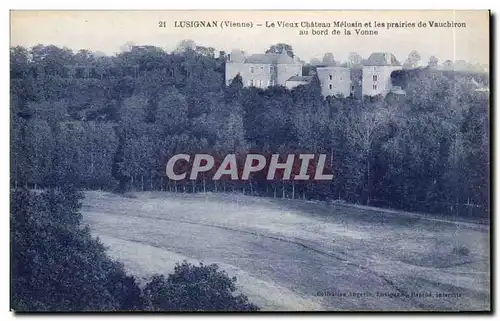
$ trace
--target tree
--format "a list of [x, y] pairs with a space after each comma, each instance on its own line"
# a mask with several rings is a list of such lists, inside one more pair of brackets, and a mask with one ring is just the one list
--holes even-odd
[[350, 123], [346, 128], [346, 135], [347, 141], [352, 152], [349, 167], [351, 184], [355, 185], [352, 192], [359, 191], [361, 199], [366, 200], [368, 206], [372, 197], [373, 169], [373, 147], [378, 138], [377, 133], [382, 127], [386, 125], [391, 117], [391, 113], [382, 103], [376, 102], [372, 108], [363, 111], [358, 115], [350, 119]]
[[292, 46], [288, 44], [282, 43], [277, 43], [279, 44], [272, 45], [265, 53], [279, 54], [283, 54], [285, 53], [289, 56], [293, 58], [295, 55]]
[[348, 65], [352, 67], [357, 67], [361, 66], [362, 60], [362, 58], [360, 54], [356, 52], [350, 52], [348, 56]]
[[175, 50], [174, 49], [174, 53], [179, 54], [186, 52], [188, 50], [192, 50], [192, 51], [196, 50], [197, 47], [196, 42], [190, 39], [185, 39], [181, 41], [180, 41]]
[[180, 133], [187, 130], [188, 112], [188, 103], [185, 96], [176, 89], [174, 88], [169, 88], [162, 96], [158, 103], [158, 106], [156, 112], [156, 126], [161, 129], [163, 133], [167, 134]]
[[16, 311], [32, 312], [41, 311], [66, 311], [143, 310], [141, 292], [134, 278], [126, 275], [122, 265], [106, 256], [105, 247], [97, 240], [91, 237], [90, 230], [81, 226], [80, 201], [83, 196], [67, 185], [57, 190], [52, 190], [36, 193], [25, 190], [15, 190], [11, 192], [11, 244], [12, 248], [11, 267], [11, 308]]
[[123, 52], [127, 52], [131, 51], [134, 46], [136, 46], [136, 43], [132, 41], [127, 41], [127, 42], [120, 46], [120, 51]]
[[421, 56], [419, 52], [415, 50], [414, 50], [410, 52], [407, 59], [403, 65], [404, 68], [415, 68], [417, 67], [420, 60], [421, 60]]
[[120, 109], [119, 112], [120, 123], [124, 125], [125, 128], [131, 129], [131, 126], [136, 126], [141, 124], [145, 119], [146, 112], [145, 109], [148, 103], [148, 99], [143, 95], [135, 95], [131, 97], [126, 99]]
[[82, 173], [82, 178], [87, 186], [94, 188], [113, 187], [115, 182], [112, 174], [113, 156], [118, 146], [118, 139], [112, 124], [104, 122], [86, 122], [83, 128], [82, 140], [80, 143], [84, 160], [82, 163], [85, 167], [78, 170]]
[[212, 47], [196, 46], [195, 49], [198, 54], [206, 56], [211, 58], [215, 58], [215, 49]]
[[257, 311], [259, 307], [249, 302], [245, 295], [236, 294], [236, 277], [230, 277], [215, 264], [195, 266], [186, 262], [176, 265], [173, 273], [166, 278], [162, 275], [152, 277], [142, 291], [134, 276], [126, 274], [122, 264], [108, 257], [105, 246], [98, 240], [92, 237], [89, 228], [81, 225], [83, 217], [80, 213], [82, 194], [72, 186], [64, 185], [57, 189], [51, 189], [39, 193], [21, 189], [12, 190], [10, 195], [11, 217], [11, 309], [17, 312], [94, 311]]
[[317, 58], [312, 58], [310, 61], [310, 65], [312, 66], [316, 66], [321, 65], [321, 60]]
[[54, 135], [50, 127], [46, 121], [37, 119], [30, 121], [28, 131], [27, 140], [30, 152], [26, 155], [23, 156], [27, 158], [29, 165], [26, 174], [29, 183], [34, 183], [35, 187], [42, 185], [52, 173], [53, 169], [52, 163], [55, 147]]
[[10, 49], [10, 72], [11, 70], [10, 78], [19, 78], [26, 77], [29, 72], [29, 54], [28, 50], [23, 47], [17, 46]]
[[242, 113], [238, 109], [242, 109], [237, 107], [227, 115], [220, 116], [222, 117], [217, 117], [214, 123], [216, 124], [217, 140], [215, 148], [218, 152], [224, 152], [228, 153], [243, 149], [246, 149], [246, 145], [244, 133], [244, 127]]
[[437, 57], [433, 56], [432, 55], [429, 59], [428, 63], [428, 67], [437, 67], [438, 63], [439, 62]]
[[334, 57], [332, 53], [326, 53], [323, 58], [322, 60], [322, 64], [330, 66], [335, 66], [336, 64]]
[[185, 261], [176, 265], [173, 273], [166, 278], [162, 275], [154, 275], [146, 285], [144, 289], [145, 296], [149, 303], [150, 309], [154, 311], [257, 311], [258, 307], [253, 304], [248, 302], [248, 298], [244, 295], [240, 294], [236, 295], [232, 293], [237, 289], [235, 288], [236, 277], [230, 278], [225, 271], [220, 271], [216, 264], [204, 265], [202, 262], [198, 267]]

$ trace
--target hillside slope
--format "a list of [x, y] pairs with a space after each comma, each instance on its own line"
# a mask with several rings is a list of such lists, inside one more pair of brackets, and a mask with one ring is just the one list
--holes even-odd
[[[394, 212], [386, 212], [341, 205], [251, 197], [239, 195], [205, 194], [137, 193], [128, 198], [101, 192], [87, 192], [83, 207], [84, 220], [109, 248], [110, 255], [123, 262], [128, 270], [139, 275], [148, 276], [154, 273], [170, 273], [174, 263], [184, 259], [219, 264], [232, 275], [237, 276], [240, 290], [265, 310], [482, 310], [490, 308], [489, 244], [488, 225], [458, 222]], [[446, 297], [440, 297], [440, 293], [446, 293]]]

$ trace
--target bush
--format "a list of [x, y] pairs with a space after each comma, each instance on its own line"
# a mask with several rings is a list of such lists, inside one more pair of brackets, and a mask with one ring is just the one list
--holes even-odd
[[72, 189], [60, 189], [37, 193], [21, 189], [11, 193], [11, 291], [12, 295], [11, 306], [14, 311], [85, 311], [142, 309], [140, 290], [134, 278], [126, 275], [121, 264], [112, 260], [106, 255], [104, 246], [97, 240], [92, 238], [88, 229], [80, 226], [81, 216], [79, 212], [81, 195]]
[[460, 256], [468, 256], [470, 252], [470, 251], [467, 247], [463, 246], [458, 246], [460, 247], [455, 247], [452, 249], [452, 253], [453, 253]]
[[242, 294], [234, 295], [236, 278], [230, 278], [225, 271], [219, 271], [219, 267], [215, 264], [205, 265], [202, 262], [198, 267], [185, 261], [176, 265], [174, 273], [169, 275], [167, 279], [162, 275], [157, 275], [153, 276], [144, 289], [144, 293], [145, 297], [148, 302], [149, 309], [157, 311], [257, 311], [258, 307], [248, 302], [248, 298]]
[[92, 237], [88, 228], [81, 228], [80, 201], [83, 195], [72, 188], [60, 188], [39, 193], [26, 190], [15, 190], [11, 192], [11, 308], [15, 311], [122, 311], [165, 310], [214, 310], [219, 311], [236, 310], [255, 311], [258, 307], [249, 303], [246, 297], [242, 295], [233, 296], [236, 278], [230, 278], [215, 265], [205, 266], [201, 263], [199, 267], [183, 263], [177, 265], [174, 272], [166, 279], [162, 276], [154, 276], [146, 286], [143, 292], [133, 276], [127, 276], [121, 263], [109, 259], [102, 243]]

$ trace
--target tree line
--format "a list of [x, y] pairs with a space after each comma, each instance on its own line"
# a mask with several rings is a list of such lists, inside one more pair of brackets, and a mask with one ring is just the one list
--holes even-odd
[[[340, 200], [355, 203], [411, 210], [466, 215], [487, 215], [489, 208], [489, 99], [488, 93], [475, 91], [471, 79], [489, 80], [487, 75], [438, 70], [431, 68], [412, 69], [398, 78], [407, 95], [355, 98], [347, 97], [322, 97], [317, 76], [310, 85], [297, 87], [292, 90], [277, 86], [266, 89], [244, 88], [238, 76], [227, 87], [224, 79], [225, 53], [191, 45], [170, 53], [156, 47], [134, 47], [113, 56], [102, 56], [83, 50], [76, 53], [64, 48], [38, 45], [32, 48], [11, 47], [11, 185], [34, 188], [56, 186], [69, 182], [85, 188], [164, 190], [183, 192], [214, 191], [238, 191], [258, 195], [295, 198]], [[331, 182], [268, 181], [257, 172], [247, 181], [210, 181], [207, 176], [195, 181], [170, 182], [165, 175], [166, 159], [177, 153], [237, 154], [243, 161], [247, 153], [274, 154], [311, 153], [328, 155], [327, 164], [335, 176]], [[69, 66], [93, 71], [97, 77], [74, 77], [63, 71]]]

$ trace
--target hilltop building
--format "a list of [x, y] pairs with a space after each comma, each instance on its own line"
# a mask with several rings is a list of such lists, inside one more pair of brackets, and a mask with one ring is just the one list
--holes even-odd
[[287, 86], [287, 82], [293, 77], [302, 76], [302, 64], [295, 59], [289, 56], [285, 53], [281, 54], [255, 54], [247, 57], [242, 51], [237, 50], [233, 50], [227, 57], [225, 74], [226, 84], [229, 85], [234, 77], [239, 74], [242, 78], [244, 87], [253, 87], [265, 88], [276, 85], [291, 87], [289, 86], [298, 85], [302, 81], [291, 80]]
[[314, 76], [291, 76], [285, 83], [285, 87], [289, 89], [291, 89], [297, 86], [302, 85], [306, 85], [310, 83], [313, 77]]
[[323, 96], [336, 96], [341, 95], [344, 97], [352, 96], [351, 95], [354, 89], [351, 86], [351, 72], [350, 68], [345, 67], [329, 66], [315, 68], [321, 85], [321, 91]]
[[[386, 95], [390, 92], [402, 93], [401, 89], [392, 85], [391, 74], [394, 70], [402, 69], [401, 65], [392, 53], [377, 53], [372, 53], [368, 59], [364, 61], [362, 68], [353, 68], [337, 66], [318, 66], [316, 70], [321, 86], [322, 96], [339, 96], [360, 98], [366, 96]], [[265, 88], [276, 85], [284, 86], [289, 89], [310, 83], [312, 76], [302, 76], [302, 64], [285, 53], [281, 54], [257, 54], [246, 56], [241, 50], [233, 50], [227, 57], [225, 74], [226, 84], [229, 85], [234, 77], [240, 75], [245, 87], [254, 87]]]
[[362, 96], [373, 96], [380, 95], [385, 96], [394, 89], [391, 82], [391, 74], [393, 71], [402, 69], [401, 65], [392, 53], [372, 53], [368, 59], [363, 63], [362, 72]]

